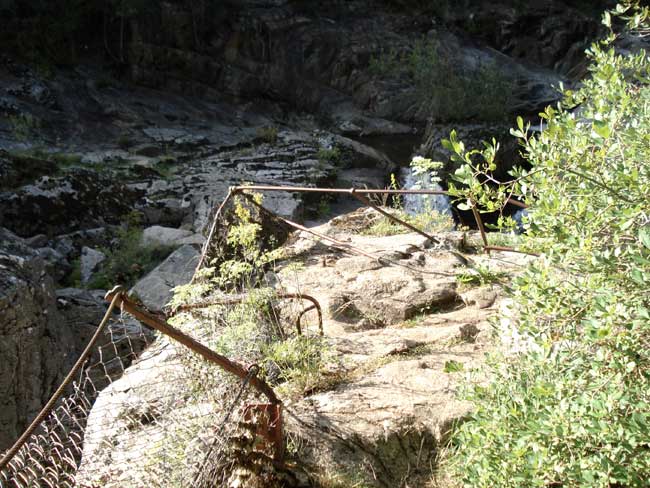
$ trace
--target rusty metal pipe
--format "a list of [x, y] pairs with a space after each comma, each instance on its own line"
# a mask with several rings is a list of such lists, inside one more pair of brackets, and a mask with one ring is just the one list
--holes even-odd
[[475, 205], [475, 202], [472, 201], [472, 211], [483, 241], [484, 243], [484, 248], [489, 252], [487, 248], [489, 244], [488, 243], [487, 237], [483, 223], [479, 213]]
[[244, 197], [263, 212], [285, 223], [290, 226], [302, 231], [306, 232], [328, 241], [338, 246], [343, 250], [352, 253], [354, 253], [368, 257], [374, 260], [379, 260], [380, 258], [371, 254], [356, 248], [348, 244], [308, 228], [285, 218], [275, 214], [253, 200], [250, 196], [243, 194]]
[[[196, 340], [170, 325], [162, 318], [137, 305], [127, 297], [123, 290], [117, 287], [107, 293], [105, 297], [106, 300], [113, 300], [119, 296], [122, 308], [141, 322], [175, 340], [201, 356], [208, 361], [216, 364], [228, 372], [233, 374], [244, 380], [248, 375], [248, 371], [244, 367], [233, 361], [213, 351]], [[271, 403], [276, 404], [281, 403], [272, 388], [263, 380], [255, 376], [249, 379], [252, 386], [267, 397]]]
[[[323, 335], [323, 320], [322, 309], [317, 299], [309, 295], [303, 294], [296, 294], [288, 293], [286, 294], [278, 294], [275, 298], [280, 300], [291, 299], [302, 299], [312, 302], [311, 306], [301, 312], [296, 325], [299, 334], [301, 334], [300, 319], [305, 312], [316, 309], [318, 316], [320, 335]], [[207, 302], [203, 302], [192, 304], [182, 305], [176, 308], [171, 312], [174, 314], [179, 312], [183, 312], [205, 308], [216, 305], [227, 305], [238, 304], [242, 302], [247, 298], [244, 294], [240, 296], [232, 296], [214, 300]]]
[[[350, 194], [350, 189], [334, 188], [306, 187], [278, 186], [265, 185], [253, 185], [249, 186], [241, 186], [233, 187], [233, 190], [240, 191], [248, 190], [257, 191], [280, 191], [306, 193], [327, 193]], [[381, 189], [355, 189], [356, 192], [364, 194], [412, 194], [435, 195], [447, 195], [448, 192], [441, 190], [403, 190]]]
[[319, 331], [321, 336], [324, 335], [323, 326], [323, 316], [321, 307], [319, 302], [313, 297], [309, 295], [301, 294], [283, 294], [278, 298], [287, 299], [303, 299], [311, 302], [312, 305], [303, 310], [298, 317], [296, 324], [297, 330], [299, 335], [303, 334], [302, 333], [301, 326], [301, 319], [303, 315], [309, 311], [316, 309], [318, 315]]

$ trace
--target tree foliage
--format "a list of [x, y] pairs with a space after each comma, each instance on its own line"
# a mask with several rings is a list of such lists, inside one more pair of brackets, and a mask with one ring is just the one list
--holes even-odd
[[[452, 466], [465, 486], [588, 487], [647, 486], [650, 475], [650, 191], [650, 59], [646, 52], [618, 54], [614, 47], [614, 35], [592, 46], [590, 75], [578, 92], [565, 90], [563, 101], [540, 114], [547, 128], [537, 135], [520, 118], [511, 134], [520, 139], [531, 170], [514, 169], [511, 181], [499, 182], [492, 176], [496, 140], [470, 152], [453, 135], [447, 143], [463, 166], [456, 173], [452, 193], [469, 205], [481, 205], [484, 210], [501, 209], [509, 196], [518, 195], [531, 206], [525, 227], [541, 255], [512, 285], [513, 313], [501, 319], [497, 329], [518, 336], [520, 347], [490, 358], [489, 382], [469, 388], [468, 395], [476, 407], [470, 420], [459, 427], [454, 440], [457, 452]], [[646, 33], [648, 13], [629, 2], [613, 12], [625, 19], [638, 36]], [[605, 24], [611, 26], [611, 15], [605, 15]]]

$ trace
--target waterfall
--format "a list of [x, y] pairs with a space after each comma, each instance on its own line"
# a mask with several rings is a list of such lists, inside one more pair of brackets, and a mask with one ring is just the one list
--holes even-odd
[[[403, 202], [404, 210], [409, 214], [414, 215], [434, 210], [443, 215], [452, 216], [450, 201], [448, 195], [404, 195]], [[424, 174], [416, 175], [412, 167], [401, 167], [399, 177], [401, 184], [404, 189], [420, 189], [443, 190], [437, 183], [431, 182], [428, 175]]]

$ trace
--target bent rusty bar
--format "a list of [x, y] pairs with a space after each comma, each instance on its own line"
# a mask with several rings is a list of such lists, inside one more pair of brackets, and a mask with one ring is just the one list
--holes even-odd
[[301, 319], [303, 315], [309, 311], [316, 309], [318, 315], [319, 331], [321, 336], [324, 335], [322, 310], [319, 302], [313, 297], [309, 295], [303, 294], [284, 294], [278, 298], [287, 299], [297, 299], [306, 300], [312, 302], [312, 305], [303, 310], [299, 315], [296, 322], [296, 325], [299, 336], [302, 334], [301, 323]]
[[[300, 318], [308, 311], [316, 309], [318, 316], [320, 336], [324, 334], [323, 329], [323, 322], [322, 309], [317, 299], [309, 295], [303, 294], [296, 294], [289, 293], [285, 294], [279, 294], [275, 297], [280, 300], [291, 299], [297, 299], [310, 301], [313, 305], [302, 311], [297, 321], [296, 326], [299, 336], [301, 333]], [[216, 305], [222, 305], [237, 304], [243, 302], [247, 297], [247, 295], [243, 295], [239, 296], [232, 296], [214, 300], [207, 302], [203, 302], [192, 304], [182, 305], [172, 310], [172, 314], [205, 308]], [[173, 315], [168, 315], [168, 319]]]
[[[196, 340], [170, 325], [164, 320], [158, 316], [139, 306], [129, 299], [123, 289], [117, 287], [106, 294], [105, 299], [113, 301], [117, 298], [121, 303], [121, 307], [141, 322], [175, 340], [201, 356], [208, 361], [216, 364], [228, 372], [233, 374], [242, 379], [248, 378], [248, 372], [244, 367], [233, 361], [213, 351]], [[252, 376], [249, 381], [252, 386], [267, 397], [272, 404], [280, 404], [281, 402], [273, 390], [265, 381], [256, 376]]]

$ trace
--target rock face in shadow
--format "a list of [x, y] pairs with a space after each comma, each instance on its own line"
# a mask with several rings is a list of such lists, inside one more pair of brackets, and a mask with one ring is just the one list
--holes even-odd
[[500, 72], [518, 81], [518, 93], [511, 108], [521, 109], [524, 99], [528, 109], [535, 111], [558, 97], [547, 85], [560, 79], [550, 71], [555, 68], [564, 75], [582, 61], [582, 52], [599, 27], [596, 19], [558, 2], [513, 8], [507, 0], [486, 6], [478, 2], [456, 8], [394, 4], [390, 2], [357, 0], [343, 3], [287, 2], [236, 2], [198, 12], [192, 11], [180, 2], [165, 2], [156, 10], [153, 23], [150, 18], [134, 21], [129, 53], [131, 77], [139, 83], [213, 98], [224, 93], [240, 98], [279, 100], [298, 110], [326, 114], [345, 131], [352, 133], [399, 133], [405, 129], [397, 123], [423, 123], [429, 115], [422, 112], [409, 80], [378, 78], [370, 68], [371, 60], [393, 49], [406, 54], [423, 37], [437, 40], [449, 54], [454, 63], [470, 66], [483, 61], [494, 62]]
[[44, 403], [58, 386], [66, 371], [75, 361], [75, 338], [70, 327], [66, 324], [57, 309], [56, 297], [52, 279], [45, 272], [44, 263], [21, 239], [0, 227], [0, 450], [8, 448], [38, 412]]
[[102, 177], [91, 171], [78, 170], [61, 177], [43, 176], [32, 184], [26, 185], [15, 191], [0, 194], [0, 206], [3, 210], [0, 216], [0, 225], [10, 229], [19, 235], [27, 237], [42, 233], [52, 236], [82, 229], [97, 227], [108, 223], [115, 224], [132, 209], [137, 197], [137, 193], [110, 179]]

